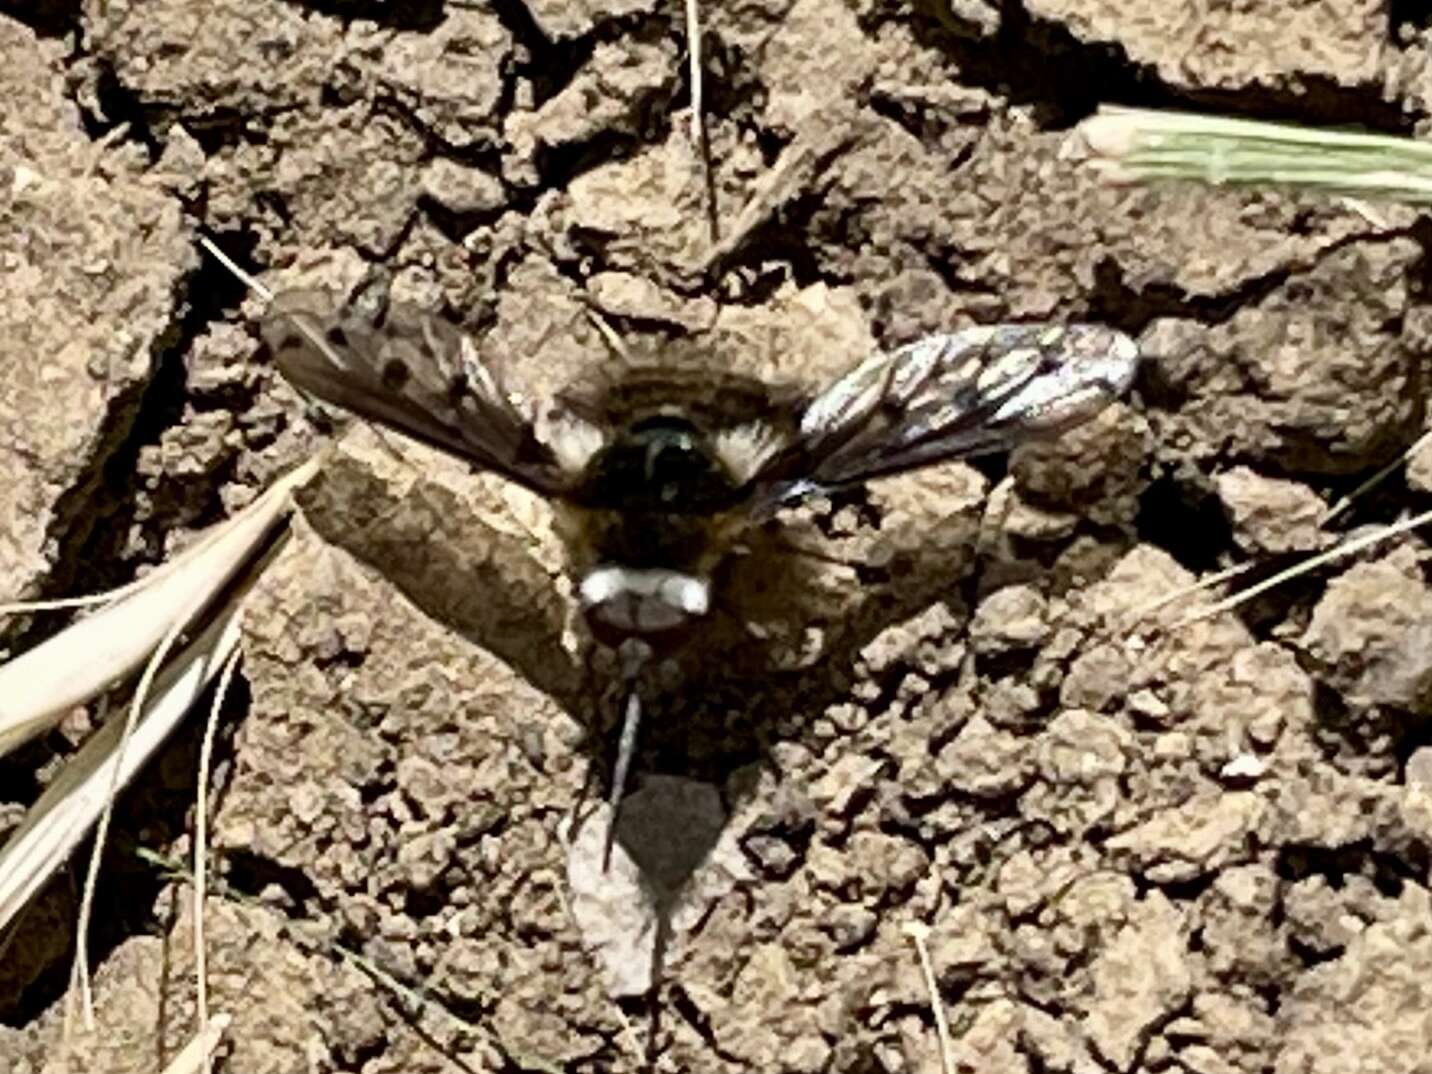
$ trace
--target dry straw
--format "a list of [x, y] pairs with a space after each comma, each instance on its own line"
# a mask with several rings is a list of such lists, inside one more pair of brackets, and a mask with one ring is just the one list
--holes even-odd
[[[44, 885], [92, 828], [97, 829], [79, 914], [74, 973], [86, 1025], [94, 1025], [85, 942], [113, 798], [156, 751], [223, 667], [230, 667], [237, 651], [242, 584], [289, 514], [292, 491], [315, 475], [319, 462], [310, 461], [277, 482], [245, 510], [216, 527], [185, 552], [122, 592], [107, 606], [0, 667], [0, 752], [13, 748], [51, 726], [75, 706], [94, 700], [142, 667], [144, 671], [123, 719], [110, 719], [78, 749], [0, 850], [0, 930], [12, 924], [29, 899]], [[171, 660], [170, 653], [189, 632], [195, 634]], [[6, 612], [32, 611], [34, 605], [11, 605]]]
[[705, 141], [704, 117], [701, 25], [698, 0], [685, 0], [685, 10], [688, 50], [690, 92], [691, 98], [690, 139], [697, 152], [701, 154]]
[[192, 1074], [209, 1069], [212, 1056], [231, 1020], [228, 1014], [218, 1014], [206, 1022], [195, 1036], [164, 1070], [164, 1074]]
[[[139, 670], [171, 632], [193, 621], [228, 584], [287, 513], [289, 493], [317, 472], [313, 461], [285, 477], [241, 513], [213, 530], [193, 547], [137, 583], [117, 592], [119, 599], [0, 667], [0, 756], [49, 729], [76, 706], [87, 702]], [[0, 615], [54, 606], [54, 602], [0, 606]]]
[[956, 1068], [953, 1039], [946, 1011], [940, 991], [938, 977], [929, 950], [927, 941], [928, 927], [920, 923], [906, 924], [904, 931], [915, 947], [922, 974], [930, 999], [931, 1009], [935, 1022], [941, 1061], [942, 1074], [954, 1074]]

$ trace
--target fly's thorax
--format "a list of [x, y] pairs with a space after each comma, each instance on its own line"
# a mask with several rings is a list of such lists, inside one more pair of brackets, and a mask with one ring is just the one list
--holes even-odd
[[678, 413], [659, 412], [633, 420], [592, 457], [572, 498], [583, 505], [628, 513], [703, 516], [730, 509], [745, 497], [745, 492], [718, 450], [719, 442], [691, 420]]

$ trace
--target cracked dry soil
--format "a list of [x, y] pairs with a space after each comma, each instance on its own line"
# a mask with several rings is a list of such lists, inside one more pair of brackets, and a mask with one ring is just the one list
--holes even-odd
[[[1217, 568], [1247, 559], [1273, 564], [1326, 543], [1325, 506], [1419, 435], [1427, 419], [1429, 226], [1411, 210], [1194, 188], [1108, 189], [1058, 155], [1069, 127], [1101, 102], [1169, 105], [1416, 134], [1432, 111], [1432, 21], [1391, 0], [1182, 5], [1104, 0], [749, 0], [703, 3], [710, 191], [692, 149], [682, 5], [651, 0], [148, 0], [0, 3], [0, 599], [95, 590], [133, 577], [239, 506], [322, 442], [322, 427], [255, 354], [257, 302], [197, 253], [195, 235], [209, 232], [273, 286], [347, 289], [381, 275], [403, 299], [458, 314], [482, 342], [549, 387], [613, 356], [586, 313], [599, 310], [633, 354], [812, 385], [873, 349], [935, 330], [1005, 319], [1101, 319], [1136, 335], [1148, 357], [1132, 397], [1062, 442], [878, 484], [796, 520], [825, 560], [765, 553], [732, 584], [765, 643], [719, 637], [701, 648], [646, 720], [637, 793], [679, 878], [656, 982], [599, 944], [601, 931], [650, 927], [636, 900], [602, 903], [563, 842], [564, 824], [608, 756], [588, 739], [602, 702], [569, 630], [570, 602], [542, 503], [414, 447], [395, 458], [360, 428], [305, 498], [299, 528], [250, 601], [240, 688], [226, 707], [214, 826], [222, 895], [209, 900], [211, 1005], [235, 1017], [220, 1069], [247, 1072], [448, 1070], [930, 1072], [942, 1069], [934, 1017], [908, 929], [924, 927], [959, 1070], [986, 1072], [1182, 1071], [1395, 1074], [1431, 1070], [1432, 605], [1422, 537], [1407, 536], [1209, 621], [1175, 626], [1199, 597], [1131, 624], [1128, 613]], [[125, 795], [98, 902], [98, 1035], [61, 1043], [76, 881], [62, 877], [32, 907], [0, 959], [0, 1070], [158, 1071], [194, 1029], [188, 889], [134, 855], [188, 853], [197, 733], [186, 733]], [[58, 733], [0, 764], [0, 834], [17, 822], [91, 718], [79, 713]], [[1352, 529], [1428, 507], [1432, 466], [1425, 454], [1356, 508]], [[56, 628], [44, 619], [7, 627], [12, 652]], [[365, 966], [412, 990], [398, 1000]]]

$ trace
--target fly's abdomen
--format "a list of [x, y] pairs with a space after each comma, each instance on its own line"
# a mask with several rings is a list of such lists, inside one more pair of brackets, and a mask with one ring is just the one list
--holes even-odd
[[599, 642], [617, 649], [626, 641], [637, 637], [657, 648], [679, 641], [687, 629], [706, 614], [710, 606], [710, 587], [707, 579], [680, 571], [661, 568], [637, 568], [605, 563], [589, 571], [580, 582], [579, 595], [589, 628]]

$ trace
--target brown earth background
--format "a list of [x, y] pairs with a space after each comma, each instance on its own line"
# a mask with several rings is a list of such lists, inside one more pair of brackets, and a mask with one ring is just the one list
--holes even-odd
[[[1201, 596], [1135, 621], [1130, 611], [1236, 561], [1275, 566], [1325, 543], [1324, 506], [1417, 438], [1428, 416], [1428, 221], [1404, 207], [1188, 187], [1112, 189], [1060, 154], [1071, 127], [1101, 103], [1144, 104], [1417, 134], [1432, 114], [1432, 19], [1398, 0], [948, 0], [702, 0], [709, 184], [691, 137], [684, 11], [674, 0], [7, 2], [0, 21], [0, 600], [101, 590], [160, 562], [322, 444], [328, 427], [257, 358], [256, 300], [195, 246], [207, 233], [274, 288], [390, 283], [396, 297], [460, 316], [482, 343], [548, 387], [615, 358], [590, 312], [614, 327], [634, 361], [664, 360], [814, 386], [872, 350], [937, 330], [1004, 320], [1104, 320], [1138, 337], [1147, 357], [1132, 397], [1061, 443], [882, 483], [799, 514], [785, 535], [825, 558], [761, 547], [728, 583], [764, 640], [717, 630], [651, 704], [615, 878], [598, 880], [564, 825], [609, 767], [600, 662], [573, 638], [570, 595], [543, 503], [414, 447], [399, 457], [357, 428], [304, 500], [297, 531], [251, 595], [239, 687], [226, 706], [215, 782], [215, 850], [223, 893], [209, 900], [211, 1004], [235, 1017], [221, 1069], [234, 1072], [621, 1071], [937, 1072], [942, 1056], [911, 929], [924, 929], [960, 1071], [1395, 1074], [1432, 1070], [1432, 604], [1421, 537], [1399, 539], [1212, 620], [1176, 626]], [[62, 1011], [79, 872], [60, 878], [32, 907], [0, 957], [0, 1071], [158, 1071], [195, 1028], [188, 886], [136, 852], [189, 853], [198, 729], [184, 732], [123, 799], [99, 897], [94, 945], [101, 1033], [62, 1045]], [[15, 824], [94, 717], [77, 712], [61, 731], [0, 763], [0, 834]], [[1432, 455], [1398, 473], [1333, 528], [1356, 530], [1429, 506]], [[0, 642], [18, 652], [60, 625], [47, 617], [10, 622]], [[636, 937], [661, 922], [664, 951], [655, 971]]]

